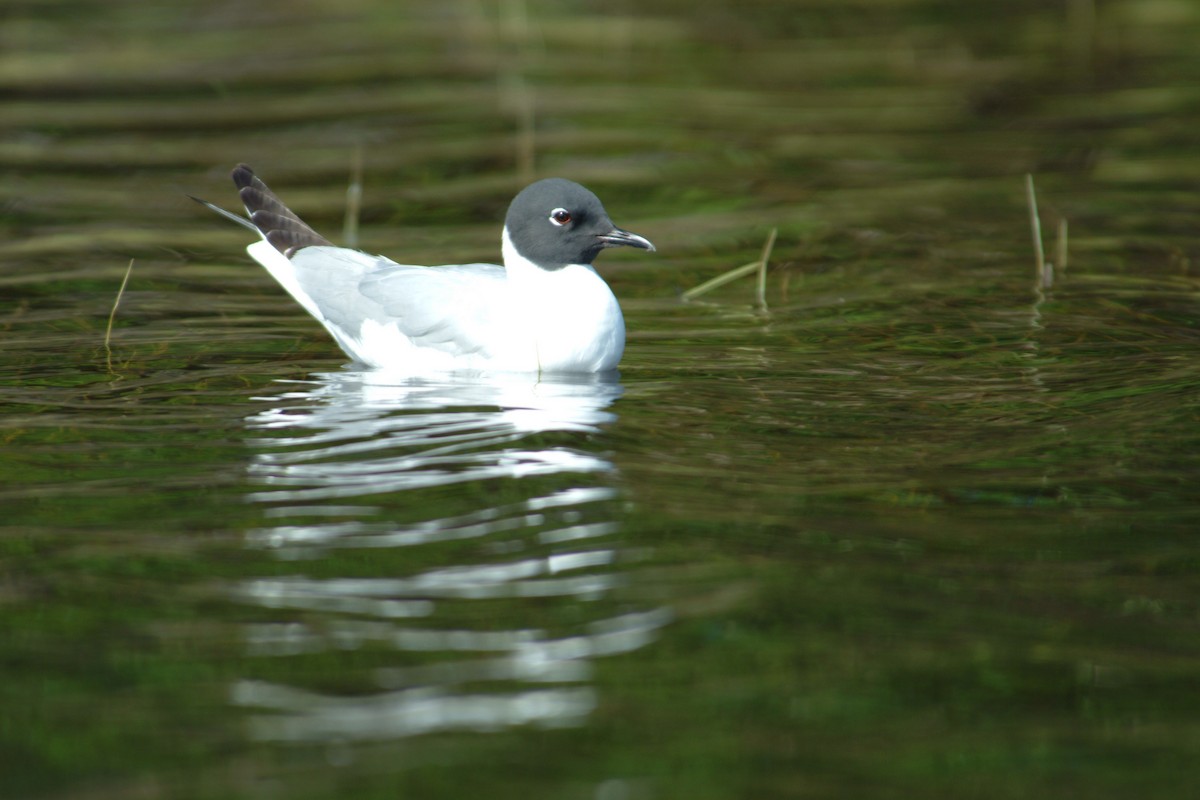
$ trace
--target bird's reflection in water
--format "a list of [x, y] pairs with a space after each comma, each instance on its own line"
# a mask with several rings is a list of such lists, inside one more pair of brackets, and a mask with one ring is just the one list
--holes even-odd
[[[260, 739], [280, 741], [344, 741], [401, 737], [446, 730], [497, 730], [519, 725], [564, 726], [581, 724], [598, 701], [589, 680], [592, 659], [633, 650], [647, 644], [670, 618], [667, 609], [639, 607], [628, 599], [627, 553], [617, 545], [620, 498], [610, 475], [612, 467], [590, 440], [615, 418], [609, 408], [623, 390], [615, 378], [537, 379], [522, 376], [391, 379], [378, 373], [350, 371], [319, 376], [265, 400], [270, 407], [247, 420], [257, 452], [249, 470], [262, 489], [251, 496], [272, 524], [249, 533], [248, 543], [307, 567], [286, 576], [248, 580], [238, 587], [238, 599], [270, 612], [270, 620], [247, 625], [248, 650], [255, 658], [294, 659], [308, 686], [246, 679], [234, 685], [234, 702], [256, 710], [251, 729]], [[326, 673], [321, 666], [301, 667], [322, 654], [369, 650], [371, 665], [356, 676]], [[355, 688], [339, 694], [316, 688], [332, 682]]]

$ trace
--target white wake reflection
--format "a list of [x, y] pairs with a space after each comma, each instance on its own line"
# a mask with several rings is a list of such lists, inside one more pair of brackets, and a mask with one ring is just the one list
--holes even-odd
[[251, 720], [251, 733], [258, 738], [271, 741], [345, 741], [398, 738], [449, 730], [494, 731], [527, 724], [537, 724], [547, 727], [563, 727], [581, 724], [596, 706], [595, 691], [589, 688], [545, 689], [508, 694], [450, 694], [433, 687], [411, 689], [364, 698], [335, 698], [267, 684], [248, 682], [236, 686], [234, 701], [242, 705], [270, 707], [294, 713], [287, 716], [260, 716]]
[[261, 502], [302, 502], [389, 493], [500, 478], [609, 471], [612, 464], [589, 453], [563, 447], [534, 449], [511, 446], [534, 434], [548, 431], [594, 433], [615, 417], [605, 409], [622, 393], [618, 381], [592, 376], [544, 381], [518, 375], [483, 378], [448, 376], [441, 380], [411, 379], [389, 384], [389, 378], [372, 371], [327, 374], [305, 391], [288, 392], [268, 400], [285, 403], [257, 414], [248, 421], [253, 428], [290, 434], [257, 440], [259, 445], [273, 450], [259, 453], [249, 470], [256, 480], [272, 489], [251, 496]]
[[[270, 612], [270, 620], [245, 627], [249, 656], [300, 660], [314, 654], [363, 649], [381, 663], [357, 676], [338, 670], [339, 686], [357, 679], [358, 689], [345, 697], [264, 681], [239, 681], [233, 689], [234, 703], [259, 710], [252, 727], [258, 738], [281, 741], [366, 740], [457, 729], [494, 730], [525, 724], [552, 726], [581, 724], [597, 702], [589, 681], [592, 660], [644, 647], [670, 619], [666, 610], [630, 611], [618, 595], [632, 578], [622, 565], [633, 558], [616, 545], [619, 494], [606, 481], [613, 465], [588, 445], [616, 417], [608, 409], [623, 391], [614, 379], [536, 381], [524, 376], [398, 381], [376, 373], [343, 372], [300, 384], [266, 401], [272, 406], [248, 419], [258, 451], [248, 471], [263, 488], [248, 499], [264, 506], [265, 525], [247, 533], [247, 545], [292, 561], [321, 564], [321, 577], [299, 574], [246, 580], [234, 592], [239, 601]], [[574, 684], [525, 690], [520, 684]], [[363, 575], [363, 563], [379, 564], [373, 574]], [[563, 629], [563, 620], [578, 620], [575, 631]]]
[[[333, 697], [259, 681], [241, 681], [234, 687], [233, 700], [238, 705], [276, 712], [252, 719], [253, 730], [260, 738], [291, 741], [356, 740], [401, 737], [452, 729], [491, 730], [531, 723], [547, 726], [579, 725], [597, 704], [594, 690], [582, 687], [501, 694], [452, 694], [449, 687], [479, 682], [579, 683], [591, 677], [590, 658], [635, 650], [653, 641], [657, 629], [670, 622], [670, 614], [661, 610], [627, 615], [591, 624], [589, 634], [554, 640], [532, 631], [497, 632], [477, 642], [470, 632], [456, 631], [405, 642], [402, 638], [394, 643], [402, 649], [475, 650], [511, 651], [503, 657], [444, 663], [434, 666], [380, 669], [376, 677], [383, 687], [406, 687], [370, 697]], [[294, 630], [286, 637], [268, 637], [280, 648], [272, 654], [288, 655], [319, 650], [322, 636], [297, 637]], [[375, 623], [370, 630], [358, 630], [355, 636], [356, 645], [370, 638], [396, 636], [396, 632]]]

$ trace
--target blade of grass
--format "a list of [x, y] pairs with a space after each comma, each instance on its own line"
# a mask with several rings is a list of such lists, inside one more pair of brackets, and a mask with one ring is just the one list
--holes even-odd
[[752, 274], [760, 269], [760, 261], [755, 261], [733, 269], [684, 292], [682, 296], [686, 300], [690, 300], [744, 276]]
[[1031, 229], [1034, 248], [1037, 279], [1038, 286], [1043, 287], [1047, 285], [1047, 272], [1043, 246], [1040, 222], [1037, 207], [1037, 203], [1033, 177], [1031, 173], [1026, 173], [1026, 192], [1029, 209]]
[[110, 375], [113, 371], [112, 364], [112, 357], [110, 345], [111, 335], [116, 313], [120, 302], [127, 285], [135, 259], [131, 259], [123, 278], [113, 304], [108, 320], [103, 343], [106, 351], [106, 363]]

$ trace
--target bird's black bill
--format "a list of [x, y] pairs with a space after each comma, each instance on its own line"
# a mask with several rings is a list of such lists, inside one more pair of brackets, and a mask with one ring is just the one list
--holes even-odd
[[656, 250], [653, 244], [646, 238], [624, 230], [614, 228], [611, 232], [596, 236], [604, 247], [628, 246], [646, 250], [652, 252]]

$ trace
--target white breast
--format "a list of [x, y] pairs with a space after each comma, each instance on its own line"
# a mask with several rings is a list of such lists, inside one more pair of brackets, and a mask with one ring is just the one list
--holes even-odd
[[608, 285], [590, 265], [570, 265], [554, 270], [541, 269], [518, 253], [505, 232], [503, 238], [503, 255], [514, 304], [519, 309], [517, 325], [524, 333], [534, 350], [539, 371], [594, 372], [615, 369], [622, 355], [625, 341], [624, 319], [619, 304]]

